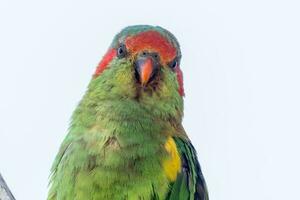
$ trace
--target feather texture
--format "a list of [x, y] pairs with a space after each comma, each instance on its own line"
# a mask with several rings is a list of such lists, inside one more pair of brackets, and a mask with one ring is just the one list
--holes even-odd
[[197, 159], [196, 152], [193, 146], [188, 140], [177, 137], [174, 137], [174, 142], [175, 140], [182, 162], [182, 166], [181, 171], [178, 177], [174, 183], [173, 183], [168, 196], [167, 200], [208, 200], [208, 194], [206, 184], [204, 179], [202, 173], [199, 163]]

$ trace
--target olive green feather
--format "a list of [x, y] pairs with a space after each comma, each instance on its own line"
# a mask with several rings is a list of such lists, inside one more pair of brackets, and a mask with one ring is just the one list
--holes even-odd
[[181, 172], [178, 177], [176, 181], [173, 183], [168, 196], [167, 200], [208, 200], [208, 194], [206, 184], [201, 171], [200, 165], [199, 165], [195, 149], [190, 142], [184, 139], [178, 137], [174, 137], [175, 141], [181, 157], [182, 163], [182, 167]]

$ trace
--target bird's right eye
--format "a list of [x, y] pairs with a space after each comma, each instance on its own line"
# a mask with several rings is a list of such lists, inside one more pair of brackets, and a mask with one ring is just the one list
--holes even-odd
[[178, 65], [178, 58], [175, 58], [174, 60], [169, 63], [168, 64], [168, 65], [173, 71]]
[[120, 44], [120, 45], [117, 50], [117, 54], [118, 58], [124, 58], [127, 54], [126, 46], [124, 44]]

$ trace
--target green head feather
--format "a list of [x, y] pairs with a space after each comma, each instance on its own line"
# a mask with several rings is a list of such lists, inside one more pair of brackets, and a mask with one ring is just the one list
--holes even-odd
[[[168, 31], [160, 27], [156, 27], [147, 25], [136, 25], [127, 27], [114, 37], [112, 44], [110, 48], [117, 51], [120, 44], [124, 44], [127, 38], [135, 36], [149, 31], [158, 33], [170, 43], [176, 50], [176, 55], [170, 60], [165, 63], [161, 62], [158, 71], [157, 78], [146, 86], [142, 86], [136, 79], [135, 63], [136, 55], [129, 51], [126, 56], [119, 58], [116, 56], [109, 62], [101, 74], [94, 77], [89, 85], [87, 93], [84, 98], [94, 102], [92, 104], [101, 106], [101, 101], [117, 101], [121, 104], [127, 104], [130, 102], [131, 106], [139, 107], [148, 112], [150, 112], [159, 119], [165, 119], [172, 118], [179, 122], [181, 121], [183, 110], [183, 99], [179, 92], [180, 83], [178, 79], [178, 72], [167, 65], [174, 59], [177, 59], [178, 65], [179, 65], [181, 54], [179, 44], [174, 36]], [[147, 50], [147, 43], [146, 46], [144, 50]], [[146, 37], [144, 41], [148, 41]]]

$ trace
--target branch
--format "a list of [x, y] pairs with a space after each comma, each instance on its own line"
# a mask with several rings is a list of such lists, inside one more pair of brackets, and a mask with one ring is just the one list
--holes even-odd
[[5, 182], [0, 173], [0, 200], [15, 200], [15, 199], [8, 187]]

